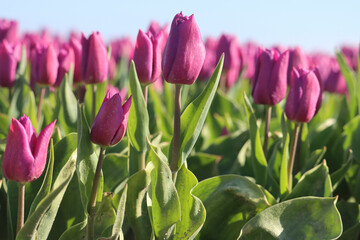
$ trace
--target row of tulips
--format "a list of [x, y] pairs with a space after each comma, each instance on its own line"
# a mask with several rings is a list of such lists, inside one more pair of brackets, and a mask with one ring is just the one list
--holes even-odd
[[[348, 118], [343, 125], [333, 125], [318, 134], [325, 134], [334, 128], [332, 137], [342, 134], [342, 126], [351, 137], [357, 130], [357, 106], [360, 102], [352, 86], [357, 69], [358, 50], [344, 47], [336, 58], [322, 54], [307, 55], [298, 47], [287, 50], [280, 46], [265, 50], [252, 42], [239, 46], [236, 37], [224, 34], [218, 39], [208, 38], [204, 44], [193, 14], [188, 17], [180, 13], [175, 16], [168, 34], [167, 29], [153, 22], [147, 32], [139, 30], [135, 45], [127, 38], [111, 42], [107, 48], [99, 33], [95, 32], [88, 37], [73, 34], [68, 42], [49, 38], [45, 32], [41, 35], [26, 34], [21, 38], [17, 37], [17, 22], [0, 20], [0, 86], [9, 88], [9, 103], [0, 106], [10, 114], [0, 118], [17, 117], [12, 114], [14, 109], [20, 110], [16, 114], [35, 111], [30, 107], [24, 110], [21, 94], [38, 95], [37, 118], [23, 116], [11, 121], [2, 160], [3, 176], [9, 180], [1, 182], [7, 199], [7, 225], [5, 237], [13, 238], [11, 218], [14, 203], [10, 201], [13, 189], [12, 182], [18, 182], [17, 232], [16, 239], [59, 237], [65, 239], [125, 238], [149, 239], [256, 239], [265, 234], [270, 239], [332, 239], [340, 237], [344, 228], [337, 208], [352, 209], [345, 196], [343, 205], [337, 205], [337, 198], [332, 198], [334, 189], [345, 179], [353, 187], [348, 169], [359, 169], [357, 164], [350, 165], [358, 153], [355, 136], [335, 146], [344, 146], [343, 153], [350, 149], [355, 153], [333, 165], [341, 165], [330, 174], [325, 162], [318, 164], [326, 152], [312, 152], [314, 160], [310, 159], [310, 141], [307, 132], [315, 115], [321, 115], [324, 90], [344, 95]], [[65, 211], [60, 202], [72, 187], [72, 194], [81, 195], [74, 200], [82, 204], [81, 218], [65, 219], [67, 228], [56, 231], [58, 214]], [[25, 185], [33, 189], [41, 178], [43, 183], [31, 204], [30, 211], [26, 210]], [[255, 117], [262, 110], [261, 105], [265, 106], [263, 141], [260, 141], [260, 129]], [[105, 169], [107, 158], [122, 159], [126, 159], [119, 169]], [[237, 102], [236, 96], [231, 101], [223, 93], [239, 95], [243, 89], [248, 93], [250, 88], [254, 105], [246, 96]], [[220, 125], [223, 130], [208, 139], [201, 131], [204, 125], [212, 135]], [[360, 229], [356, 225], [344, 226], [352, 231], [346, 236], [357, 237]], [[174, 112], [172, 131], [167, 129], [170, 118], [163, 106]], [[47, 171], [42, 179], [52, 135], [57, 144], [51, 145]], [[129, 80], [129, 88], [121, 91], [113, 86], [124, 87], [123, 72]], [[278, 140], [273, 126], [281, 122], [282, 133]], [[239, 116], [238, 105], [243, 103], [247, 117]], [[208, 171], [208, 163], [220, 174], [239, 173], [218, 176]], [[196, 91], [197, 99], [184, 101], [182, 95], [189, 96]], [[105, 184], [110, 184], [114, 196], [103, 192]], [[197, 176], [214, 176], [199, 183], [192, 172]], [[152, 113], [156, 127], [149, 128], [149, 117]], [[54, 114], [48, 112], [52, 95]], [[174, 84], [174, 94], [169, 93], [169, 83]], [[27, 59], [30, 63], [24, 71], [21, 66]], [[240, 166], [241, 170], [234, 168], [225, 170], [227, 165]], [[266, 221], [273, 221], [274, 228], [267, 227]], [[75, 171], [79, 183], [71, 180]], [[35, 131], [45, 125], [38, 137]], [[207, 81], [194, 84], [197, 78]], [[235, 151], [235, 155], [227, 159], [228, 154]], [[75, 111], [76, 101], [82, 102]], [[305, 218], [297, 217], [302, 210]], [[215, 156], [222, 158], [220, 166]], [[116, 172], [128, 172], [120, 177]], [[127, 101], [124, 91], [130, 92]], [[114, 182], [106, 183], [107, 176]], [[302, 156], [305, 147], [308, 155]], [[244, 122], [250, 126], [243, 129]], [[157, 92], [163, 88], [163, 95]], [[24, 226], [26, 211], [28, 215]], [[230, 105], [227, 110], [221, 108]]]

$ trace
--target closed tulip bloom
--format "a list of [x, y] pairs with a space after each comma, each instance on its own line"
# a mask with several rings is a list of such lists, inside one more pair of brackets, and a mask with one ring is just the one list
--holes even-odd
[[9, 42], [14, 43], [17, 41], [18, 27], [18, 22], [14, 21], [9, 21], [4, 19], [0, 19], [0, 42], [5, 39]]
[[294, 49], [290, 50], [289, 60], [288, 69], [288, 81], [290, 81], [291, 73], [292, 69], [295, 67], [300, 67], [306, 69], [310, 68], [309, 67], [309, 64], [308, 59], [305, 53], [301, 48], [297, 46]]
[[107, 78], [108, 74], [108, 64], [107, 50], [102, 40], [99, 32], [93, 32], [87, 40], [83, 34], [81, 40], [82, 48], [81, 70], [85, 83], [91, 84], [104, 82]]
[[320, 94], [320, 88], [319, 81], [316, 75], [313, 71], [309, 71], [301, 68], [297, 69], [294, 68], [291, 75], [290, 84], [290, 88], [285, 107], [285, 112], [288, 118], [292, 121], [300, 123], [307, 123], [312, 119], [315, 114], [318, 101]]
[[129, 112], [131, 104], [131, 96], [122, 106], [122, 101], [119, 93], [116, 93], [116, 91], [108, 91], [105, 97], [101, 107], [95, 119], [91, 129], [90, 138], [92, 142], [100, 145], [105, 147], [117, 144], [123, 137], [126, 131], [128, 119]]
[[355, 47], [346, 45], [341, 47], [341, 51], [344, 56], [347, 63], [354, 71], [356, 71], [358, 66], [358, 55], [359, 51], [358, 47]]
[[149, 26], [148, 31], [149, 32], [151, 32], [153, 36], [160, 35], [158, 34], [162, 33], [164, 39], [161, 48], [161, 54], [164, 51], [169, 34], [168, 29], [168, 24], [165, 24], [162, 28], [157, 22], [153, 21], [152, 20]]
[[257, 60], [259, 46], [255, 43], [250, 41], [250, 42], [247, 43], [239, 47], [240, 53], [242, 57], [242, 59], [241, 70], [243, 66], [246, 69], [244, 75], [244, 77], [252, 81], [255, 73], [255, 68]]
[[189, 17], [185, 16], [181, 12], [174, 17], [166, 46], [163, 55], [162, 67], [163, 71], [163, 77], [167, 82], [177, 84], [193, 84], [200, 72], [204, 62], [205, 56], [205, 48], [200, 31], [196, 23], [193, 14]]
[[341, 72], [339, 65], [336, 59], [331, 57], [329, 67], [331, 69], [327, 79], [324, 80], [324, 90], [332, 93], [343, 94], [347, 94], [348, 92], [346, 81], [344, 77]]
[[73, 82], [75, 83], [79, 83], [83, 81], [83, 79], [81, 71], [81, 64], [82, 50], [82, 46], [80, 41], [76, 36], [72, 36], [70, 39], [70, 45], [73, 50], [74, 54], [74, 73]]
[[153, 35], [153, 33], [149, 32], [145, 33], [141, 30], [139, 30], [137, 38], [136, 43], [134, 54], [134, 58], [133, 58], [139, 80], [142, 85], [147, 85], [154, 82], [161, 77], [161, 69], [162, 49], [164, 38], [163, 33], [160, 31], [157, 35]]
[[17, 52], [20, 52], [21, 50], [19, 45], [12, 46], [6, 41], [8, 40], [3, 40], [0, 44], [0, 86], [3, 87], [11, 87], [14, 85], [16, 73], [16, 68], [18, 61]]
[[129, 37], [123, 37], [125, 38], [118, 39], [111, 42], [111, 54], [115, 59], [117, 63], [120, 62], [121, 59], [124, 58], [130, 61], [131, 60], [133, 59], [134, 49], [134, 44], [131, 38]]
[[72, 65], [74, 65], [75, 59], [74, 53], [73, 49], [69, 46], [68, 45], [64, 45], [60, 50], [58, 57], [59, 65], [57, 77], [56, 81], [55, 86], [58, 87], [60, 86], [62, 81], [65, 76], [65, 74], [69, 72], [71, 64]]
[[57, 54], [52, 44], [42, 47], [38, 47], [33, 50], [31, 65], [31, 76], [38, 84], [50, 86], [54, 85], [56, 81], [59, 64]]
[[205, 46], [206, 52], [204, 63], [200, 73], [199, 78], [202, 80], [208, 80], [212, 75], [216, 67], [217, 62], [217, 54], [216, 49], [217, 51], [218, 40], [214, 38], [210, 37], [207, 37], [205, 42]]
[[289, 53], [287, 50], [280, 55], [277, 50], [268, 50], [270, 49], [262, 50], [260, 49], [255, 72], [252, 92], [252, 96], [256, 104], [271, 105], [271, 106], [275, 105], [285, 98], [287, 89], [287, 72]]
[[46, 162], [48, 147], [56, 121], [54, 121], [44, 128], [38, 137], [29, 118], [25, 115], [18, 120], [13, 118], [11, 122], [10, 129], [8, 134], [6, 148], [3, 157], [3, 163], [2, 167], [4, 175], [8, 180], [24, 183], [38, 179], [44, 170]]

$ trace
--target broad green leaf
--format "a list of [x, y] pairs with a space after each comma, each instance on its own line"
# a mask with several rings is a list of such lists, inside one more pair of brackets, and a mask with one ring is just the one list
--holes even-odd
[[341, 240], [358, 239], [358, 238], [360, 231], [360, 211], [359, 204], [357, 203], [353, 203], [341, 201], [339, 201], [336, 205], [340, 213], [342, 218], [343, 228], [343, 233], [339, 239]]
[[324, 145], [325, 147], [331, 138], [332, 133], [333, 135], [336, 128], [336, 119], [332, 118], [330, 118], [323, 122], [318, 126], [317, 126], [315, 130], [311, 132], [309, 137], [310, 139], [310, 151], [317, 149], [323, 148]]
[[62, 199], [67, 187], [70, 182], [75, 171], [76, 164], [76, 152], [73, 154], [60, 172], [54, 183], [52, 190], [38, 205], [33, 213], [29, 216], [24, 225], [17, 235], [16, 239], [18, 240], [27, 239], [31, 240], [35, 235], [40, 239], [46, 239], [50, 231], [58, 209]]
[[288, 178], [288, 171], [289, 151], [290, 137], [288, 132], [287, 129], [285, 118], [285, 114], [283, 112], [281, 122], [283, 138], [283, 148], [281, 165], [280, 170], [280, 193], [282, 197], [286, 196], [291, 189], [292, 187], [290, 183], [289, 185]]
[[154, 168], [151, 173], [151, 186], [149, 187], [148, 198], [147, 202], [148, 204], [151, 220], [154, 232], [157, 238], [162, 239], [170, 239], [169, 231], [171, 233], [175, 223], [181, 220], [180, 200], [174, 184], [172, 180], [172, 173], [168, 165], [166, 157], [163, 155], [158, 155], [155, 151], [153, 145], [152, 147], [149, 142], [149, 153], [148, 157], [153, 164], [154, 164]]
[[338, 185], [345, 176], [347, 172], [351, 166], [353, 162], [353, 159], [349, 159], [346, 163], [343, 164], [341, 168], [338, 169], [332, 173], [331, 172], [330, 178], [331, 176], [331, 181], [333, 185], [333, 189], [336, 189]]
[[95, 217], [94, 235], [95, 239], [99, 238], [100, 237], [104, 237], [103, 233], [107, 228], [112, 226], [113, 225], [115, 221], [116, 215], [115, 211], [112, 205], [112, 199], [113, 197], [111, 193], [105, 193], [102, 199], [102, 201], [97, 207]]
[[326, 152], [327, 148], [325, 147], [321, 148], [323, 149], [318, 149], [312, 152], [308, 158], [302, 170], [301, 171], [302, 174], [311, 169], [320, 163], [321, 160], [323, 160], [323, 158]]
[[146, 203], [146, 195], [150, 182], [150, 173], [152, 169], [151, 165], [149, 163], [146, 168], [139, 171], [130, 177], [127, 182], [128, 186], [125, 214], [126, 217], [130, 223], [132, 229], [136, 239], [139, 240], [149, 240], [152, 230]]
[[256, 118], [252, 107], [249, 100], [245, 94], [244, 95], [244, 104], [246, 111], [249, 123], [250, 131], [251, 146], [252, 160], [253, 169], [255, 176], [256, 182], [261, 185], [265, 187], [267, 180], [267, 165], [266, 158], [263, 151], [262, 144], [260, 137], [260, 134], [259, 129], [256, 122]]
[[129, 119], [127, 127], [127, 134], [129, 138], [130, 143], [138, 152], [142, 152], [146, 151], [147, 147], [146, 137], [149, 136], [149, 118], [148, 113], [140, 83], [138, 79], [136, 71], [134, 62], [132, 61], [130, 66], [129, 79], [129, 95], [132, 95], [132, 102], [129, 115]]
[[123, 155], [115, 153], [110, 153], [112, 154], [106, 154], [104, 160], [102, 168], [103, 173], [104, 177], [104, 191], [107, 192], [113, 192], [117, 185], [118, 186], [127, 176], [128, 178], [129, 170], [129, 161], [128, 156]]
[[177, 174], [175, 186], [177, 191], [179, 195], [181, 207], [181, 222], [176, 223], [175, 230], [175, 234], [174, 239], [194, 239], [200, 230], [203, 225], [205, 221], [206, 215], [206, 211], [204, 206], [200, 199], [194, 196], [191, 192], [194, 187], [199, 183], [196, 178], [186, 167], [184, 163]]
[[25, 72], [27, 64], [27, 59], [26, 46], [24, 45], [22, 45], [21, 54], [21, 58], [19, 63], [18, 64], [17, 70], [16, 74], [17, 78], [21, 76], [24, 76], [25, 74]]
[[[198, 97], [188, 105], [184, 111], [181, 116], [180, 123], [180, 140], [179, 159], [177, 159], [178, 164], [178, 168], [184, 163], [189, 155], [195, 144], [200, 134], [213, 99], [215, 95], [219, 82], [223, 66], [224, 59], [224, 55], [222, 55], [216, 68], [206, 87]], [[170, 156], [172, 152], [172, 145], [169, 150]], [[171, 156], [168, 157], [171, 159]]]
[[[86, 211], [92, 188], [94, 175], [98, 160], [98, 158], [94, 150], [94, 146], [90, 140], [90, 131], [88, 123], [86, 119], [84, 105], [78, 105], [78, 123], [77, 127], [78, 133], [78, 142], [76, 166], [76, 170], [79, 182], [80, 194], [84, 209]], [[100, 180], [99, 187], [103, 186]]]
[[60, 121], [66, 133], [72, 132], [76, 131], [78, 114], [77, 113], [77, 100], [73, 93], [72, 88], [70, 84], [70, 78], [68, 74], [67, 73], [63, 80], [60, 87], [60, 94], [62, 106], [61, 112], [59, 116], [61, 121]]
[[238, 239], [241, 240], [252, 240], [256, 239], [269, 240], [298, 240], [302, 239], [321, 240], [327, 240], [336, 239], [342, 234], [342, 224], [340, 215], [335, 205], [336, 203], [336, 198], [301, 197], [280, 203], [266, 209], [250, 220], [241, 230], [241, 234]]
[[344, 130], [343, 133], [346, 137], [346, 139], [343, 145], [343, 149], [345, 150], [350, 147], [352, 149], [355, 160], [359, 163], [360, 163], [360, 147], [359, 149], [360, 141], [360, 116], [356, 116], [356, 117], [352, 119], [344, 126]]
[[298, 182], [295, 186], [290, 194], [286, 198], [286, 200], [305, 196], [330, 197], [332, 196], [332, 186], [328, 168], [324, 160], [321, 164], [308, 171], [300, 178]]
[[86, 229], [87, 224], [87, 220], [85, 220], [75, 225], [68, 229], [60, 236], [59, 240], [67, 240], [72, 239], [76, 240], [85, 239], [86, 237], [87, 231], [86, 233], [87, 227]]
[[257, 214], [269, 206], [269, 204], [265, 195], [261, 188], [251, 181], [248, 178], [236, 175], [223, 175], [204, 180], [201, 182], [193, 189], [192, 194], [200, 199], [203, 203], [206, 209], [206, 219], [203, 227], [200, 233], [200, 239], [236, 239], [239, 235], [241, 229], [244, 224]]
[[357, 104], [357, 94], [356, 79], [355, 74], [352, 70], [347, 64], [343, 55], [340, 51], [336, 51], [336, 57], [340, 67], [341, 72], [344, 77], [346, 81], [347, 87], [349, 93], [350, 99], [350, 101], [348, 101], [350, 112], [350, 119], [352, 119], [355, 115]]
[[223, 156], [214, 155], [206, 153], [198, 152], [187, 159], [188, 168], [194, 173], [197, 179], [202, 180], [218, 175], [218, 163], [222, 157]]
[[40, 201], [48, 195], [51, 189], [53, 176], [54, 160], [54, 149], [53, 140], [51, 139], [50, 145], [50, 149], [49, 160], [47, 164], [47, 167], [44, 179], [41, 187], [35, 198], [32, 203], [31, 208], [30, 206], [29, 217], [34, 212]]

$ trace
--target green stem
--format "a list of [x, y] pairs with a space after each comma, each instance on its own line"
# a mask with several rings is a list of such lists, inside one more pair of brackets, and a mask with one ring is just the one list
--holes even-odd
[[100, 152], [99, 158], [98, 162], [93, 181], [92, 189], [90, 197], [89, 206], [88, 228], [88, 235], [87, 239], [89, 240], [93, 240], [94, 238], [94, 234], [95, 214], [96, 200], [99, 182], [101, 171], [105, 153], [106, 148], [101, 147]]
[[24, 215], [25, 197], [25, 184], [23, 183], [19, 183], [18, 190], [18, 207], [17, 224], [17, 233], [19, 232], [24, 225]]
[[175, 85], [174, 112], [174, 129], [173, 138], [172, 155], [170, 168], [171, 168], [173, 174], [173, 178], [176, 177], [176, 173], [178, 169], [179, 152], [180, 144], [180, 127], [181, 107], [181, 85]]
[[271, 113], [272, 107], [267, 105], [266, 108], [265, 125], [264, 141], [263, 150], [265, 157], [267, 156], [268, 144], [269, 133], [269, 129], [271, 118]]
[[288, 184], [290, 190], [292, 187], [292, 174], [293, 170], [294, 162], [296, 151], [297, 144], [299, 132], [299, 123], [295, 123], [294, 133], [293, 135], [290, 152], [290, 156], [288, 168]]
[[43, 100], [45, 95], [46, 90], [45, 87], [41, 87], [41, 90], [38, 104], [37, 115], [37, 119], [38, 123], [39, 123], [41, 115], [42, 107]]
[[97, 87], [96, 84], [92, 84], [92, 111], [91, 120], [92, 120], [91, 122], [93, 123], [95, 119], [96, 113], [96, 91]]
[[13, 88], [9, 87], [11, 88], [8, 88], [8, 98], [9, 96], [8, 100], [9, 98], [9, 104], [11, 104], [13, 93]]

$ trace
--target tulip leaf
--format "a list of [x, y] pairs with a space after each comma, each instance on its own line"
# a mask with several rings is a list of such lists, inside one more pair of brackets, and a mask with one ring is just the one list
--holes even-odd
[[[84, 105], [78, 105], [78, 123], [77, 127], [78, 131], [78, 142], [76, 168], [76, 170], [79, 182], [80, 194], [83, 206], [85, 211], [86, 211], [92, 188], [94, 175], [98, 160], [98, 158], [94, 150], [94, 146], [90, 140], [90, 131], [88, 123], [86, 119]], [[102, 181], [100, 179], [99, 187], [100, 189], [102, 185]]]
[[358, 203], [354, 203], [342, 201], [339, 201], [336, 205], [340, 213], [342, 218], [343, 228], [343, 233], [339, 239], [340, 240], [358, 239], [358, 238], [360, 231], [360, 206]]
[[62, 82], [60, 88], [60, 96], [62, 105], [61, 110], [59, 114], [59, 120], [66, 133], [75, 132], [77, 127], [77, 100], [73, 93], [70, 83], [70, 79], [69, 74], [66, 74], [63, 81]]
[[337, 171], [332, 172], [330, 176], [332, 184], [333, 184], [333, 189], [336, 189], [339, 184], [344, 178], [347, 172], [350, 168], [353, 162], [353, 159], [351, 158], [341, 166], [342, 167], [336, 170]]
[[132, 95], [132, 105], [130, 109], [129, 118], [127, 129], [127, 134], [129, 138], [130, 144], [139, 152], [144, 152], [147, 148], [146, 137], [149, 136], [149, 118], [148, 113], [140, 83], [138, 79], [136, 71], [134, 62], [132, 61], [130, 66], [129, 79], [129, 95]]
[[176, 223], [174, 239], [180, 240], [181, 239], [194, 239], [200, 230], [203, 225], [205, 221], [206, 215], [206, 211], [204, 206], [200, 199], [192, 195], [191, 191], [198, 183], [196, 178], [191, 171], [188, 170], [184, 163], [177, 174], [175, 186], [178, 193], [180, 199], [181, 209], [181, 221]]
[[331, 181], [328, 168], [325, 161], [324, 161], [319, 165], [310, 170], [303, 175], [295, 186], [290, 194], [286, 198], [286, 200], [295, 198], [303, 196], [309, 196], [328, 197], [332, 197], [332, 188]]
[[171, 237], [175, 224], [181, 219], [180, 200], [174, 184], [172, 180], [172, 173], [168, 165], [166, 157], [162, 154], [157, 154], [153, 146], [149, 144], [149, 149], [150, 149], [148, 157], [154, 165], [154, 168], [151, 172], [151, 185], [149, 188], [147, 203], [149, 209], [152, 226], [156, 237], [160, 239], [168, 239]]
[[85, 239], [87, 231], [86, 233], [87, 227], [86, 229], [87, 223], [87, 219], [85, 219], [85, 220], [69, 228], [60, 236], [59, 240], [79, 239]]
[[206, 209], [206, 219], [203, 227], [200, 232], [200, 239], [236, 239], [239, 235], [243, 225], [258, 213], [265, 209], [270, 205], [262, 189], [248, 178], [236, 175], [222, 175], [201, 181], [193, 190], [192, 194], [200, 199], [203, 203]]
[[116, 215], [115, 211], [112, 205], [112, 198], [113, 198], [112, 194], [106, 193], [103, 197], [101, 203], [98, 204], [95, 216], [94, 237], [96, 239], [103, 237], [104, 233], [105, 230], [113, 225], [115, 221]]
[[21, 50], [21, 58], [19, 63], [18, 64], [17, 71], [16, 73], [17, 77], [24, 76], [25, 74], [25, 72], [27, 64], [27, 57], [26, 46], [24, 45], [22, 45]]
[[[224, 59], [224, 55], [222, 55], [214, 72], [207, 85], [199, 96], [189, 104], [183, 112], [181, 116], [180, 123], [180, 144], [178, 164], [178, 169], [184, 163], [191, 152], [200, 134], [216, 92], [220, 79], [223, 67]], [[169, 159], [171, 159], [172, 150], [172, 144], [169, 151]]]
[[150, 173], [152, 169], [152, 165], [148, 164], [146, 168], [139, 171], [132, 175], [127, 181], [128, 187], [126, 205], [125, 213], [127, 218], [130, 223], [132, 229], [136, 240], [149, 240], [149, 236], [152, 234], [152, 229], [147, 208], [146, 203], [146, 195], [150, 182]]
[[267, 164], [266, 159], [264, 154], [260, 137], [260, 134], [258, 126], [256, 120], [255, 114], [253, 109], [248, 98], [247, 97], [244, 92], [244, 104], [246, 111], [249, 123], [250, 131], [251, 146], [252, 164], [255, 177], [257, 183], [263, 186], [266, 186], [267, 178]]
[[282, 197], [286, 196], [292, 186], [289, 186], [288, 177], [288, 169], [289, 153], [289, 149], [290, 137], [288, 132], [287, 129], [285, 118], [285, 114], [283, 113], [282, 115], [281, 124], [283, 136], [283, 147], [281, 164], [280, 171], [280, 193]]
[[129, 161], [128, 156], [123, 155], [116, 153], [109, 153], [111, 154], [106, 154], [104, 160], [102, 168], [103, 173], [106, 178], [104, 178], [104, 191], [107, 192], [113, 192], [114, 189], [128, 176], [129, 172]]
[[197, 179], [202, 180], [218, 175], [218, 163], [220, 160], [222, 156], [211, 154], [201, 152], [197, 152], [196, 154], [190, 156], [187, 160], [188, 167], [191, 172], [195, 175]]
[[85, 104], [86, 114], [87, 119], [91, 119], [92, 114], [93, 98], [93, 91], [95, 87], [95, 117], [101, 106], [106, 94], [107, 86], [107, 81], [103, 81], [105, 82], [94, 84], [88, 84], [86, 85], [86, 89], [84, 101]]
[[280, 203], [266, 209], [248, 221], [242, 229], [241, 234], [238, 239], [243, 240], [263, 239], [264, 240], [286, 240], [290, 239], [295, 240], [306, 239], [319, 240], [336, 239], [342, 234], [342, 224], [340, 215], [335, 205], [337, 200], [336, 198], [302, 197]]
[[51, 229], [53, 221], [54, 221], [60, 204], [64, 194], [71, 180], [76, 167], [76, 152], [74, 152], [68, 160], [60, 172], [53, 185], [52, 190], [46, 197], [42, 199], [38, 205], [33, 213], [29, 216], [24, 225], [17, 235], [16, 239], [19, 240], [29, 239], [29, 240], [33, 239], [36, 233], [36, 238], [41, 239], [46, 239]]

